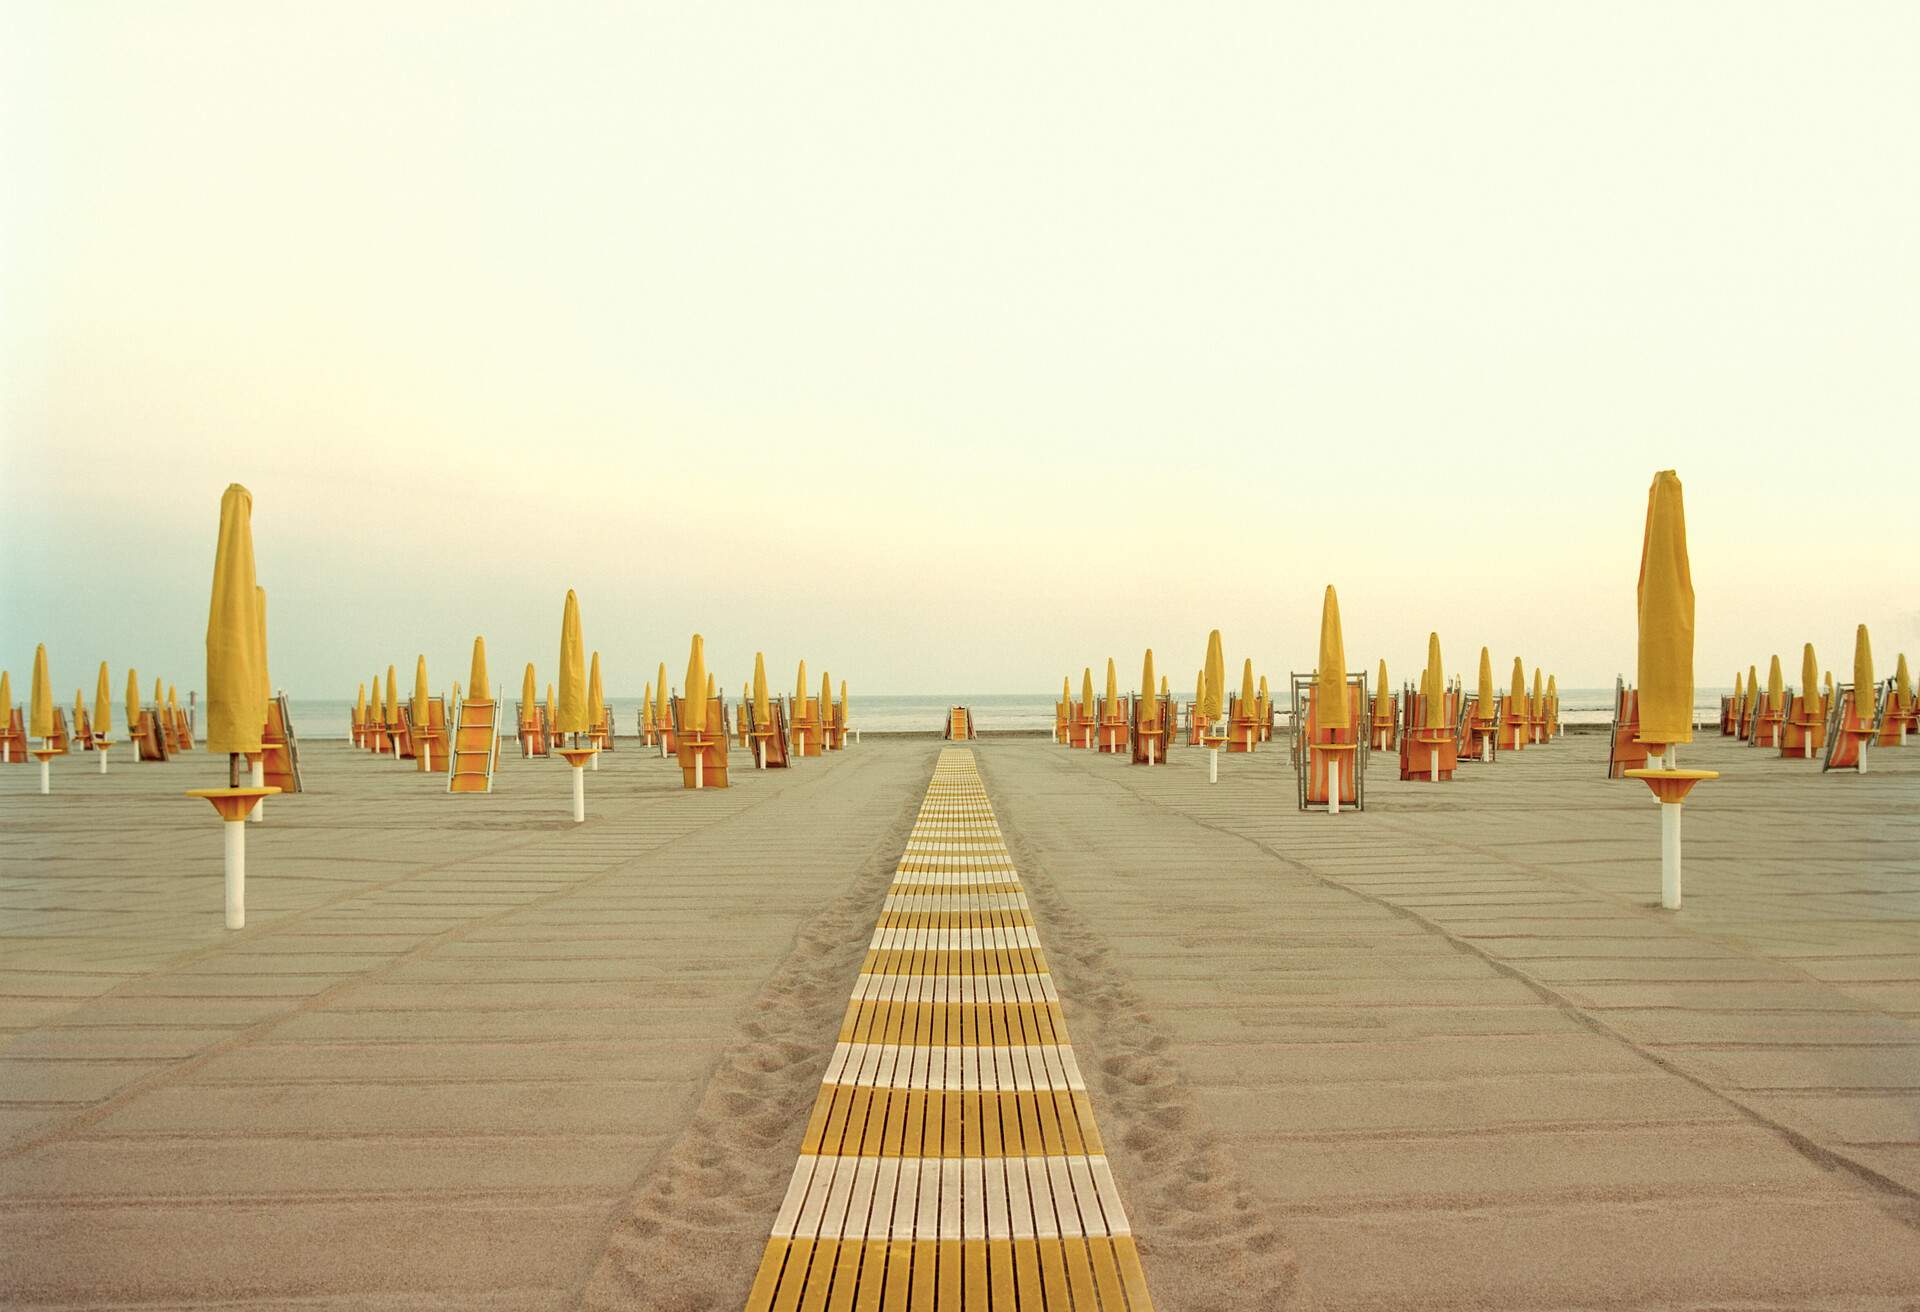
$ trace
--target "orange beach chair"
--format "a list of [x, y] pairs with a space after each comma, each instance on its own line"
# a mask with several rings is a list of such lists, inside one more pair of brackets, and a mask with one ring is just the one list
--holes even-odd
[[0, 707], [0, 763], [23, 765], [31, 763], [26, 732], [21, 708], [17, 706]]
[[498, 707], [495, 702], [470, 696], [460, 701], [456, 715], [448, 774], [448, 793], [490, 793], [499, 753]]
[[1879, 734], [1879, 701], [1876, 688], [1868, 688], [1857, 697], [1855, 684], [1836, 685], [1827, 727], [1828, 748], [1823, 760], [1823, 772], [1850, 769], [1864, 773], [1867, 747]]
[[697, 760], [700, 786], [704, 788], [728, 788], [729, 734], [724, 696], [717, 694], [707, 699], [707, 726], [699, 733], [684, 732], [680, 727], [685, 717], [685, 699], [676, 697], [670, 699], [673, 724], [674, 751], [683, 775], [683, 787], [690, 790], [695, 788]]
[[[1174, 738], [1178, 715], [1178, 708], [1171, 694], [1154, 697], [1134, 697], [1131, 702], [1130, 737], [1130, 761], [1135, 764], [1165, 764]], [[1141, 727], [1141, 711], [1144, 706], [1155, 706], [1157, 718], [1146, 728]]]
[[1626, 770], [1645, 768], [1649, 755], [1646, 744], [1639, 740], [1640, 720], [1637, 690], [1626, 686], [1622, 677], [1617, 677], [1610, 740], [1608, 778], [1624, 778]]
[[1399, 738], [1399, 777], [1403, 780], [1447, 781], [1452, 779], [1458, 764], [1459, 728], [1462, 696], [1457, 686], [1449, 687], [1442, 695], [1442, 725], [1431, 730], [1425, 727], [1428, 695], [1411, 685], [1403, 685], [1400, 701], [1402, 716]]
[[1825, 755], [1827, 731], [1824, 701], [1817, 691], [1809, 689], [1789, 698], [1787, 710], [1779, 735], [1779, 752], [1782, 757], [1808, 759]]

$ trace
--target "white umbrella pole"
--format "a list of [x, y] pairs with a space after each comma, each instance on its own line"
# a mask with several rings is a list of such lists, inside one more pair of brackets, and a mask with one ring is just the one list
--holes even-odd
[[572, 768], [572, 805], [573, 819], [577, 824], [585, 821], [585, 797], [584, 770], [582, 764], [574, 764]]
[[1341, 774], [1339, 757], [1335, 755], [1328, 761], [1328, 784], [1329, 814], [1338, 816], [1340, 809], [1340, 790]]
[[[264, 787], [264, 754], [260, 758], [253, 761], [251, 765], [251, 786], [257, 788]], [[264, 803], [264, 797], [253, 808], [249, 817], [250, 821], [258, 822], [263, 819]]]
[[704, 782], [704, 749], [696, 748], [694, 752], [694, 790], [703, 790]]
[[108, 772], [108, 747], [102, 746], [99, 750], [99, 773], [105, 776]]
[[245, 841], [245, 820], [228, 820], [223, 822], [225, 924], [227, 929], [236, 930], [244, 927]]
[[1677, 802], [1662, 802], [1660, 806], [1662, 825], [1662, 906], [1666, 909], [1678, 909], [1681, 904], [1681, 821], [1682, 805]]
[[39, 790], [42, 795], [50, 795], [50, 758], [44, 758], [39, 761], [40, 773]]
[[767, 767], [767, 746], [766, 741], [763, 737], [758, 745], [758, 768], [764, 771]]
[[1217, 784], [1218, 772], [1218, 747], [1209, 747], [1209, 784]]

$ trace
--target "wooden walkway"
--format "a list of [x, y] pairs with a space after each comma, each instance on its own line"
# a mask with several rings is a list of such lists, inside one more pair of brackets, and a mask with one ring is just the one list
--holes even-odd
[[830, 1310], [1115, 1312], [1151, 1308], [1138, 1256], [1029, 911], [969, 748], [943, 749], [862, 967], [793, 1174], [747, 1304], [749, 1311]]

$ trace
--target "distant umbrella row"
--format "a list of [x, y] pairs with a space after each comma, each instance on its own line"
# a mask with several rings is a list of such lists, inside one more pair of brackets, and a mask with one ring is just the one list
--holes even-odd
[[1906, 655], [1898, 654], [1892, 677], [1876, 679], [1869, 629], [1863, 624], [1856, 629], [1852, 681], [1836, 688], [1831, 672], [1822, 672], [1812, 643], [1804, 644], [1798, 690], [1785, 685], [1780, 657], [1772, 655], [1764, 690], [1755, 664], [1735, 674], [1732, 694], [1720, 699], [1719, 726], [1722, 736], [1734, 737], [1755, 747], [1773, 747], [1784, 757], [1821, 758], [1828, 768], [1858, 768], [1867, 745], [1903, 746], [1920, 727], [1920, 711]]
[[[115, 719], [108, 662], [100, 661], [93, 704], [89, 710], [83, 691], [76, 690], [71, 711], [53, 702], [44, 644], [36, 649], [29, 702], [23, 707], [13, 702], [10, 672], [0, 670], [0, 764], [26, 764], [44, 750], [48, 759], [85, 751], [99, 754], [100, 773], [107, 773], [108, 751], [114, 745]], [[175, 687], [157, 678], [150, 703], [142, 698], [138, 671], [129, 668], [125, 689], [124, 713], [128, 730], [127, 739], [140, 761], [162, 761], [194, 749], [195, 733], [192, 693], [182, 707]], [[33, 738], [41, 739], [42, 749], [31, 748]]]

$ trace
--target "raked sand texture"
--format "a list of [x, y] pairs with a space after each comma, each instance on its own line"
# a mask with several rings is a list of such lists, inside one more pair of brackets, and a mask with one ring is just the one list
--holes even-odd
[[0, 1306], [522, 1309], [740, 1307], [800, 1142], [793, 1110], [817, 1090], [846, 995], [938, 747], [867, 743], [789, 771], [736, 770], [727, 791], [682, 792], [676, 766], [623, 743], [587, 776], [588, 823], [571, 824], [568, 769], [507, 754], [492, 796], [447, 796], [444, 780], [331, 743], [306, 747], [307, 796], [277, 800], [250, 833], [247, 929], [222, 929], [220, 827], [211, 809], [180, 792], [217, 781], [225, 766], [200, 755], [164, 765], [56, 763], [55, 793], [43, 799], [24, 768], [0, 783]]
[[943, 749], [874, 931], [807, 1126], [802, 1150], [747, 1302], [748, 1312], [817, 1308], [942, 1312], [987, 1309], [1117, 1312], [1151, 1307], [1134, 1243], [1020, 882], [1000, 835], [970, 749]]
[[[1660, 911], [1658, 809], [1643, 784], [1601, 778], [1602, 739], [1575, 735], [1434, 784], [1397, 782], [1388, 759], [1375, 756], [1365, 814], [1300, 814], [1284, 743], [1221, 760], [1219, 785], [1207, 785], [1205, 752], [1186, 749], [1156, 770], [1046, 744], [981, 751], [982, 770], [1047, 943], [1116, 1174], [1142, 1224], [1141, 1247], [1161, 1308], [1915, 1309], [1920, 1296], [1920, 749], [1880, 751], [1868, 776], [1835, 775], [1713, 738], [1681, 751], [1683, 765], [1723, 771], [1687, 801], [1685, 907]], [[1299, 1284], [1289, 1300], [1262, 1248], [1296, 1254]]]

